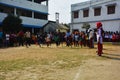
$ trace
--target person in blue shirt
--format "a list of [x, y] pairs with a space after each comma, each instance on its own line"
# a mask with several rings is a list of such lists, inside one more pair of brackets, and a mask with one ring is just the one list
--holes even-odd
[[0, 30], [0, 49], [2, 47], [3, 43], [3, 33], [1, 28]]

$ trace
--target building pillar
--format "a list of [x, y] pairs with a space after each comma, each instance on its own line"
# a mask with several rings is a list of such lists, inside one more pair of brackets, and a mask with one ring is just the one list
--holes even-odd
[[56, 19], [56, 23], [59, 23], [59, 13], [57, 11], [55, 14]]
[[34, 33], [34, 28], [32, 28], [32, 33]]
[[31, 1], [34, 2], [34, 0]]
[[34, 18], [34, 12], [32, 10], [32, 18]]
[[120, 21], [119, 23], [119, 34], [120, 32]]
[[[32, 18], [34, 18], [34, 12], [32, 10]], [[34, 28], [32, 28], [32, 33], [34, 33]]]
[[71, 12], [71, 30], [70, 28], [71, 32], [70, 30], [71, 34], [73, 31], [73, 20], [74, 14], [75, 13]]
[[48, 6], [48, 0], [46, 1], [46, 5]]
[[18, 9], [14, 8], [14, 15], [17, 16], [17, 10]]

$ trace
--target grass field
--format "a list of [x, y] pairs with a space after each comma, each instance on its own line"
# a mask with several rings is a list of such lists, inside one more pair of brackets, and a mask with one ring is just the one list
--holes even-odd
[[[92, 49], [87, 48], [87, 47], [80, 48], [72, 47], [74, 48], [68, 47], [57, 47], [54, 45], [51, 46], [53, 47], [49, 47], [49, 48], [45, 46], [42, 48], [38, 47], [40, 46], [33, 45], [28, 48], [24, 47], [17, 47], [2, 49], [0, 49], [0, 80], [91, 80], [93, 79], [81, 78], [83, 79], [76, 78], [76, 73], [78, 72], [79, 68], [85, 65], [86, 65], [86, 61], [92, 60], [101, 61], [108, 61], [112, 59], [110, 58], [114, 58], [110, 56], [98, 57], [96, 54], [96, 48]], [[104, 47], [104, 52], [105, 54], [114, 53], [119, 53], [120, 49], [120, 47], [107, 44]], [[119, 59], [120, 55], [120, 53], [119, 56], [116, 57]], [[84, 68], [87, 69], [88, 69], [88, 67]], [[120, 80], [120, 78], [118, 79]], [[93, 80], [95, 80], [94, 78]], [[102, 78], [101, 80], [103, 80]]]

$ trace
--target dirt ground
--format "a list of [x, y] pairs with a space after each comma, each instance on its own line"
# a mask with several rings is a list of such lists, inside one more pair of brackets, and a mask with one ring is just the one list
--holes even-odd
[[[78, 48], [66, 48], [68, 47], [61, 48], [57, 48], [54, 46], [50, 48], [45, 48], [47, 47], [41, 48], [37, 47], [39, 46], [32, 45], [30, 48], [22, 47], [9, 48], [5, 49], [0, 49], [0, 80], [120, 80], [120, 46], [114, 45], [104, 45], [104, 53], [102, 56], [102, 57], [97, 56], [95, 52], [96, 52], [96, 47], [95, 49], [83, 48], [84, 49]], [[30, 63], [31, 65], [28, 64], [27, 66], [23, 66], [26, 64], [25, 61], [21, 62], [19, 62], [20, 64], [19, 65], [22, 66], [20, 69], [15, 69], [19, 67], [13, 66], [11, 66], [15, 68], [11, 68], [8, 71], [7, 69], [7, 65], [8, 64], [10, 64], [9, 66], [13, 64], [8, 62], [14, 61], [13, 62], [13, 63], [18, 60], [22, 60], [24, 59], [31, 60]], [[88, 57], [84, 59], [82, 58], [80, 62], [76, 60], [79, 60], [79, 57], [76, 56]], [[34, 60], [32, 59], [39, 61], [40, 63], [32, 61]], [[4, 67], [1, 65], [5, 65], [6, 68], [2, 68]], [[75, 64], [75, 61], [79, 62]], [[68, 58], [67, 60], [69, 61], [66, 61], [66, 57], [67, 58]], [[71, 66], [65, 67], [68, 65], [69, 65]], [[62, 67], [60, 66], [57, 65], [62, 65]], [[59, 53], [59, 55], [57, 54], [55, 53]], [[3, 62], [8, 63], [6, 64], [4, 64], [5, 63]], [[21, 63], [25, 63], [23, 64], [22, 65]], [[29, 63], [28, 60], [27, 63]], [[71, 57], [69, 58], [67, 57]], [[58, 56], [60, 57], [57, 57]], [[70, 64], [73, 64], [71, 65]], [[80, 65], [77, 65], [78, 64]]]
[[80, 65], [78, 72], [77, 72], [75, 77], [74, 80], [120, 80], [120, 76], [119, 78], [120, 74], [120, 46], [104, 46], [104, 53], [102, 57], [106, 59], [105, 60], [93, 59], [89, 59], [85, 61], [84, 60], [85, 64], [81, 66]]

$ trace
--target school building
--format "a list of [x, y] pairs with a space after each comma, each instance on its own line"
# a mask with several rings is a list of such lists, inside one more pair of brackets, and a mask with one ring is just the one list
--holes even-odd
[[120, 0], [90, 0], [85, 2], [74, 4], [71, 5], [71, 21], [70, 25], [71, 31], [78, 30], [80, 31], [84, 31], [84, 29], [82, 29], [83, 24], [85, 23], [89, 23], [91, 27], [92, 28], [96, 28], [95, 23], [99, 21], [102, 22], [103, 26], [103, 29], [106, 31], [114, 31], [112, 32], [120, 31]]
[[24, 28], [26, 28], [30, 29], [33, 34], [35, 31], [39, 31], [40, 29], [41, 28], [46, 24], [48, 23], [48, 0], [0, 0], [0, 24], [1, 26], [2, 22], [7, 15], [10, 14], [16, 15], [20, 16], [20, 17], [22, 20], [22, 24]]

